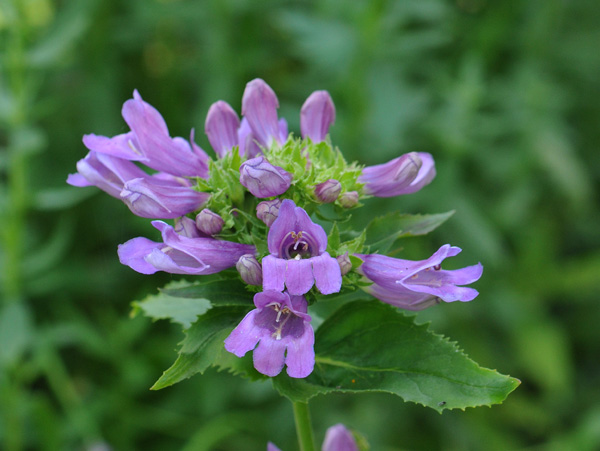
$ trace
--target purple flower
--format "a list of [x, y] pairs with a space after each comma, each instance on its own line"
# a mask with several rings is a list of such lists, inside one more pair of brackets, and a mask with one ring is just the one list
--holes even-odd
[[263, 258], [263, 290], [283, 291], [285, 286], [291, 295], [301, 295], [307, 293], [314, 284], [321, 293], [328, 294], [338, 292], [341, 287], [342, 278], [339, 264], [336, 259], [330, 256], [325, 250], [327, 246], [327, 236], [321, 226], [312, 222], [305, 210], [295, 206], [293, 201], [287, 199], [282, 202], [278, 216], [270, 228], [267, 239], [270, 255]]
[[253, 254], [246, 254], [242, 255], [236, 264], [236, 268], [244, 282], [250, 285], [254, 285], [261, 286], [263, 281], [262, 272], [262, 268], [260, 264], [256, 258]]
[[107, 154], [90, 151], [85, 158], [78, 161], [77, 166], [78, 173], [69, 175], [67, 181], [71, 185], [79, 187], [91, 186], [95, 186], [104, 191], [113, 197], [120, 199], [120, 195], [125, 183], [129, 180], [137, 178], [147, 177], [147, 174], [130, 161]]
[[256, 213], [258, 218], [263, 221], [269, 228], [278, 216], [282, 201], [281, 199], [275, 199], [268, 201], [263, 201], [258, 204], [256, 208]]
[[191, 183], [184, 179], [169, 176], [165, 177], [147, 176], [126, 181], [120, 194], [121, 198], [135, 215], [147, 218], [153, 218], [170, 219], [183, 216], [201, 207], [209, 199], [210, 194], [196, 191], [190, 187]]
[[206, 178], [208, 174], [208, 157], [203, 150], [194, 143], [190, 143], [180, 137], [170, 138], [166, 123], [158, 111], [143, 100], [136, 89], [132, 99], [127, 100], [123, 105], [122, 112], [123, 117], [131, 129], [131, 132], [110, 138], [92, 134], [84, 136], [83, 142], [90, 150], [125, 159], [140, 162], [153, 169], [169, 173], [178, 176], [194, 176]]
[[315, 143], [323, 141], [327, 134], [330, 127], [335, 122], [335, 108], [331, 97], [327, 91], [315, 91], [306, 100], [302, 107], [300, 115], [300, 125], [302, 137], [308, 137]]
[[[275, 141], [282, 145], [287, 139], [287, 133], [283, 134], [281, 125], [278, 119], [277, 110], [279, 106], [278, 100], [274, 90], [261, 79], [255, 79], [248, 83], [245, 89], [242, 100], [242, 114], [246, 118], [251, 129], [254, 137], [262, 147], [270, 148]], [[285, 127], [287, 131], [287, 124]]]
[[383, 164], [365, 167], [357, 181], [365, 184], [364, 190], [367, 194], [379, 197], [389, 197], [413, 193], [419, 190], [432, 181], [436, 174], [433, 157], [427, 153], [423, 153], [411, 152]]
[[160, 231], [164, 242], [155, 242], [143, 237], [134, 238], [119, 246], [118, 251], [119, 258], [122, 263], [143, 274], [152, 274], [158, 271], [163, 271], [175, 274], [203, 275], [216, 273], [235, 265], [242, 255], [256, 252], [254, 246], [202, 237], [194, 238], [179, 234], [169, 225], [161, 221], [153, 221], [152, 225]]
[[348, 252], [345, 253], [336, 257], [336, 259], [340, 267], [341, 273], [342, 276], [347, 274], [352, 268], [352, 264], [348, 254]]
[[198, 230], [195, 220], [185, 216], [174, 219], [174, 231], [178, 234], [189, 238], [193, 238], [208, 237], [208, 236]]
[[259, 156], [246, 161], [240, 167], [240, 183], [250, 191], [255, 196], [259, 198], [273, 197], [284, 193], [290, 187], [292, 179], [292, 175], [281, 168], [270, 163], [263, 157]]
[[314, 192], [316, 197], [320, 202], [325, 203], [330, 203], [335, 202], [339, 195], [341, 191], [342, 187], [339, 181], [333, 179], [329, 179], [315, 186]]
[[225, 349], [239, 357], [243, 357], [247, 352], [253, 350], [253, 359], [255, 368], [260, 372], [270, 377], [274, 377], [280, 373], [286, 364], [289, 377], [300, 378], [307, 377], [313, 370], [315, 361], [314, 346], [314, 332], [310, 324], [311, 318], [307, 313], [307, 303], [303, 296], [290, 296], [287, 292], [265, 291], [255, 294], [254, 299], [255, 309], [248, 313], [240, 323], [225, 340]]
[[460, 301], [465, 302], [473, 300], [479, 293], [475, 289], [467, 287], [457, 286], [470, 284], [476, 281], [481, 277], [483, 269], [481, 263], [471, 266], [455, 270], [441, 270], [441, 263], [445, 258], [455, 256], [461, 252], [460, 248], [447, 245], [443, 246], [428, 259], [420, 261], [403, 260], [376, 254], [355, 254], [364, 262], [357, 271], [374, 283], [363, 289], [382, 301], [406, 310], [421, 310], [437, 303], [440, 299], [446, 302]]
[[[358, 446], [351, 432], [342, 424], [337, 424], [327, 429], [325, 437], [322, 447], [322, 451], [358, 451]], [[277, 446], [270, 442], [267, 445], [267, 451], [281, 451]]]
[[223, 228], [224, 224], [224, 220], [217, 214], [208, 209], [204, 209], [197, 214], [195, 219], [196, 225], [199, 231], [207, 235], [211, 236], [220, 233]]

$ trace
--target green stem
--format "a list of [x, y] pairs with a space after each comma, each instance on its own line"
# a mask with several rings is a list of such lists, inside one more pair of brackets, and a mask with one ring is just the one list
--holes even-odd
[[294, 402], [293, 407], [297, 434], [300, 448], [300, 451], [315, 451], [313, 435], [310, 418], [310, 415], [308, 407], [308, 403]]

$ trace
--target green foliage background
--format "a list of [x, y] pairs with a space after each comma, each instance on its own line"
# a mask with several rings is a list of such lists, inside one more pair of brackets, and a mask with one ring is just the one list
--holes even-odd
[[520, 378], [523, 383], [502, 406], [438, 413], [384, 394], [320, 396], [310, 402], [319, 441], [327, 427], [340, 421], [364, 433], [374, 450], [488, 449], [595, 450], [600, 445], [600, 327], [600, 275], [599, 142], [600, 9], [593, 0], [454, 0], [313, 0], [214, 0], [202, 1], [168, 0], [3, 0], [0, 4], [0, 290], [0, 449], [108, 449], [263, 450], [270, 439], [286, 450], [296, 449], [291, 407], [265, 383], [253, 383], [214, 371], [158, 392], [147, 391], [174, 359], [174, 349], [183, 336], [178, 325], [128, 317], [133, 299], [140, 300], [177, 276], [142, 276], [119, 264], [115, 246], [137, 235], [156, 237], [147, 220], [132, 216], [123, 204], [95, 190], [65, 187], [65, 179], [86, 152], [80, 137], [86, 133], [113, 135], [126, 130], [119, 109], [135, 88], [164, 115], [173, 135], [186, 136], [194, 126], [202, 148], [210, 148], [202, 133], [207, 106], [222, 98], [239, 110], [244, 84], [256, 76], [265, 79], [277, 93], [291, 130], [297, 131], [300, 104], [315, 89], [328, 89], [336, 102], [337, 121], [330, 134], [347, 159], [375, 165], [409, 151], [430, 151], [437, 161], [438, 177], [423, 192], [390, 200], [373, 199], [354, 218], [365, 225], [374, 211], [436, 213], [456, 209], [456, 215], [426, 238], [408, 238], [403, 257], [421, 260], [447, 241], [464, 249], [454, 262], [457, 268], [481, 260], [485, 268], [477, 300], [467, 305], [444, 304], [418, 314], [418, 320], [454, 339], [477, 363]]

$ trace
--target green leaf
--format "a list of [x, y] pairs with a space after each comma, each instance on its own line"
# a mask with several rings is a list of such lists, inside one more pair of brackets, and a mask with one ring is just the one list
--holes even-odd
[[251, 355], [249, 352], [242, 360], [224, 349], [224, 340], [250, 309], [250, 307], [232, 306], [215, 307], [199, 318], [186, 332], [186, 336], [181, 345], [178, 358], [171, 367], [167, 369], [151, 389], [158, 390], [177, 383], [198, 373], [203, 373], [209, 366], [217, 366], [237, 374], [242, 374], [254, 379], [264, 378], [253, 368]]
[[186, 298], [167, 294], [167, 291], [177, 292], [177, 290], [182, 290], [190, 284], [180, 281], [169, 284], [157, 294], [148, 296], [143, 301], [136, 301], [131, 304], [134, 308], [132, 315], [134, 316], [141, 311], [147, 316], [156, 320], [161, 319], [168, 319], [180, 324], [186, 329], [190, 327], [193, 322], [195, 322], [198, 316], [204, 314], [211, 306], [210, 300], [199, 298]]
[[394, 393], [407, 401], [415, 402], [439, 411], [500, 403], [520, 384], [518, 380], [481, 367], [471, 360], [453, 343], [441, 336], [429, 332], [426, 325], [416, 325], [412, 317], [408, 317], [389, 305], [375, 301], [358, 301], [347, 304], [328, 318], [317, 330], [315, 340], [316, 363], [314, 372], [306, 379], [293, 379], [282, 373], [272, 381], [279, 392], [293, 401], [305, 402], [313, 396], [330, 392], [360, 392], [373, 391]]
[[173, 297], [189, 299], [209, 299], [211, 306], [253, 306], [252, 300], [254, 295], [247, 291], [245, 284], [236, 279], [220, 279], [211, 281], [182, 284], [178, 286], [168, 285], [161, 290], [163, 294]]
[[394, 242], [399, 238], [409, 236], [423, 235], [428, 233], [435, 229], [442, 224], [454, 214], [454, 210], [445, 213], [426, 215], [417, 215], [403, 214], [396, 212], [392, 213], [373, 219], [366, 228], [366, 245], [370, 246], [370, 253], [377, 252], [386, 252]]

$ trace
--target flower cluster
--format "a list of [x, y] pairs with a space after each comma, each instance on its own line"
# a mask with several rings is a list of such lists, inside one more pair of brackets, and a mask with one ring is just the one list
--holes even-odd
[[[414, 193], [430, 183], [435, 176], [435, 165], [431, 154], [412, 152], [380, 165], [364, 167], [356, 163], [348, 164], [327, 135], [335, 119], [335, 106], [327, 91], [316, 91], [309, 96], [300, 110], [300, 139], [289, 134], [286, 120], [278, 118], [278, 100], [273, 90], [260, 78], [249, 82], [242, 97], [241, 119], [230, 105], [221, 100], [210, 106], [204, 129], [217, 158], [212, 158], [194, 142], [193, 129], [188, 140], [170, 137], [164, 118], [136, 92], [123, 106], [122, 115], [131, 130], [113, 137], [87, 135], [82, 139], [90, 153], [77, 163], [77, 173], [69, 175], [68, 184], [81, 187], [93, 185], [124, 202], [135, 215], [155, 219], [151, 224], [161, 232], [161, 242], [138, 237], [118, 246], [119, 261], [144, 275], [162, 271], [175, 274], [208, 275], [234, 267], [254, 297], [254, 307], [224, 341], [225, 350], [241, 357], [252, 350], [255, 369], [268, 376], [277, 376], [286, 366], [289, 377], [304, 378], [312, 372], [315, 364], [314, 333], [308, 308], [322, 296], [360, 288], [381, 301], [408, 310], [419, 310], [440, 302], [469, 301], [477, 297], [477, 291], [465, 286], [480, 279], [482, 264], [455, 270], [441, 270], [443, 259], [457, 255], [461, 249], [446, 244], [425, 261], [409, 261], [372, 253], [362, 240], [351, 240], [352, 246], [331, 238], [336, 225], [332, 226], [329, 237], [323, 226], [313, 220], [328, 203], [341, 219], [370, 196], [387, 197]], [[158, 219], [174, 219], [173, 226]]]

